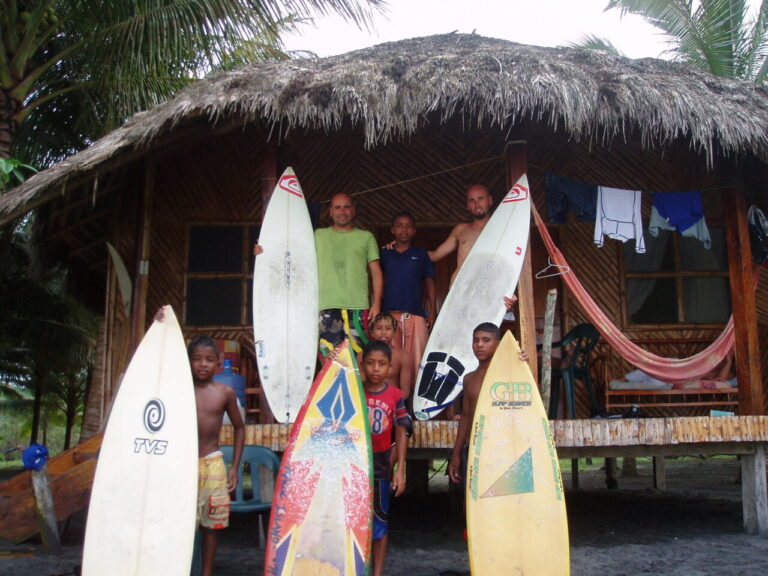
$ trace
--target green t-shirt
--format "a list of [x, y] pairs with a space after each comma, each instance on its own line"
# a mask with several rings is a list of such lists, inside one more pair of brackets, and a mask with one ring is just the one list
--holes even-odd
[[319, 304], [320, 310], [339, 308], [355, 310], [362, 310], [370, 307], [369, 290], [368, 263], [379, 259], [379, 252], [374, 237], [370, 232], [358, 229], [341, 231], [328, 227], [315, 230], [319, 283]]

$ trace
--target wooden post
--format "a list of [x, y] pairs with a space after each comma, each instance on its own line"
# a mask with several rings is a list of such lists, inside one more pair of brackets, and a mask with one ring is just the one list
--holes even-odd
[[723, 192], [723, 202], [729, 266], [732, 309], [734, 323], [736, 372], [738, 384], [739, 415], [754, 415], [765, 414], [761, 373], [755, 293], [753, 281], [753, 267], [747, 219], [747, 210], [744, 189], [728, 190]]
[[[262, 159], [262, 177], [261, 184], [262, 206], [262, 221], [280, 174], [278, 172], [278, 149], [276, 145], [268, 143], [265, 147]], [[260, 408], [258, 416], [258, 421], [262, 423], [273, 423], [276, 421], [265, 396], [263, 387], [259, 387], [260, 398], [258, 403]]]
[[[551, 383], [552, 361], [552, 343], [554, 319], [557, 295], [557, 289], [552, 288], [548, 291], [545, 310], [544, 328], [541, 353], [542, 369], [541, 381], [540, 385], [543, 405], [550, 419], [555, 419], [557, 414], [549, 414], [552, 389]], [[559, 394], [559, 385], [555, 392]]]
[[653, 456], [653, 485], [655, 489], [663, 491], [667, 488], [666, 482], [665, 465], [665, 457], [661, 455], [659, 456]]
[[[531, 260], [530, 239], [529, 239], [525, 257], [518, 284], [518, 303], [520, 338], [521, 347], [529, 353], [529, 365], [533, 374], [538, 375], [538, 361], [535, 353], [536, 347], [536, 339], [535, 316], [533, 288], [533, 277]], [[507, 157], [506, 163], [507, 167], [507, 189], [511, 188], [521, 176], [527, 172], [527, 146], [525, 141], [508, 143], [506, 151]]]
[[768, 535], [768, 487], [766, 483], [766, 461], [764, 444], [757, 444], [753, 454], [746, 454], [741, 456], [742, 483], [742, 495], [744, 530], [748, 533], [753, 534]]
[[153, 162], [148, 160], [145, 164], [144, 186], [139, 204], [139, 215], [136, 245], [136, 250], [134, 282], [132, 300], [133, 304], [131, 318], [131, 335], [132, 349], [136, 348], [144, 335], [145, 331], [149, 273], [149, 264], [152, 224], [152, 205], [155, 177], [154, 179], [155, 166]]
[[262, 160], [262, 184], [261, 188], [262, 202], [262, 220], [266, 211], [268, 204], [277, 182], [279, 176], [278, 171], [278, 161], [277, 146], [268, 144], [265, 148]]
[[56, 519], [49, 475], [48, 476], [47, 465], [45, 463], [41, 470], [30, 470], [31, 474], [32, 486], [36, 504], [35, 516], [42, 540], [44, 548], [48, 553], [57, 554], [61, 552], [61, 545], [59, 537], [57, 521]]

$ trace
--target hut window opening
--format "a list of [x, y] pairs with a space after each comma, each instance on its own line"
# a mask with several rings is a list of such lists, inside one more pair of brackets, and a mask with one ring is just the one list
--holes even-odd
[[710, 228], [712, 245], [709, 250], [697, 239], [683, 237], [676, 232], [662, 231], [658, 237], [646, 236], [646, 254], [635, 254], [633, 241], [625, 244], [623, 257], [625, 284], [624, 303], [629, 323], [634, 325], [677, 324], [725, 324], [731, 312], [727, 257], [724, 230], [720, 228]]
[[245, 223], [235, 224], [193, 224], [189, 226], [186, 275], [185, 282], [185, 324], [189, 326], [240, 326], [250, 324], [252, 316], [251, 305], [252, 300], [250, 286], [253, 273], [253, 260], [250, 256], [253, 244], [258, 237], [258, 227]]

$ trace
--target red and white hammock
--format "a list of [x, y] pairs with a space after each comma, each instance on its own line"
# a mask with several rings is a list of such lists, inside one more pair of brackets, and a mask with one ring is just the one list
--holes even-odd
[[[563, 275], [563, 279], [571, 292], [589, 319], [614, 350], [629, 363], [656, 378], [666, 382], [683, 382], [697, 379], [713, 370], [720, 364], [734, 344], [734, 328], [732, 315], [721, 334], [705, 349], [690, 357], [682, 359], [672, 359], [661, 357], [642, 348], [627, 338], [612, 322], [591, 297], [572, 271]], [[562, 266], [568, 266], [565, 258], [555, 244], [535, 206], [531, 202], [531, 207], [535, 222], [553, 263]]]

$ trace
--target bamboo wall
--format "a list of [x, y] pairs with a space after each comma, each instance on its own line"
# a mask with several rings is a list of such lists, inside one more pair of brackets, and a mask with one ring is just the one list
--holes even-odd
[[[497, 200], [505, 193], [505, 139], [528, 141], [528, 174], [535, 203], [542, 214], [546, 214], [543, 181], [547, 169], [575, 179], [613, 186], [651, 190], [666, 189], [717, 188], [718, 173], [695, 173], [703, 162], [696, 152], [679, 145], [664, 153], [642, 151], [636, 143], [606, 149], [595, 142], [581, 143], [563, 139], [549, 129], [526, 125], [502, 135], [490, 127], [479, 131], [459, 120], [443, 125], [435, 123], [402, 143], [391, 143], [366, 152], [359, 145], [360, 131], [350, 126], [332, 134], [292, 131], [283, 140], [266, 145], [268, 131], [253, 123], [230, 131], [212, 129], [201, 138], [182, 142], [131, 167], [123, 187], [116, 181], [98, 193], [99, 206], [112, 205], [121, 210], [103, 210], [90, 223], [101, 222], [132, 273], [136, 271], [139, 195], [151, 181], [151, 231], [149, 280], [145, 320], [148, 325], [157, 307], [170, 302], [184, 326], [185, 288], [189, 223], [257, 223], [261, 221], [263, 181], [280, 175], [268, 169], [272, 160], [280, 171], [288, 164], [295, 169], [309, 202], [322, 203], [321, 225], [327, 225], [327, 200], [340, 190], [352, 194], [357, 204], [359, 225], [371, 229], [382, 242], [389, 239], [389, 224], [394, 214], [405, 209], [415, 215], [419, 228], [416, 242], [431, 248], [437, 245], [454, 224], [465, 218], [464, 190], [473, 182], [487, 185]], [[570, 222], [566, 225], [552, 227], [552, 233], [577, 275], [606, 313], [621, 327], [620, 243], [608, 239], [601, 250], [592, 243], [593, 223]], [[127, 357], [125, 326], [115, 315], [119, 302], [111, 279], [105, 286], [104, 299], [112, 327], [107, 329], [107, 398], [113, 393]], [[559, 287], [557, 323], [561, 334], [586, 319], [557, 279], [533, 280], [536, 317], [543, 318], [543, 303], [549, 287]], [[238, 340], [252, 362], [253, 345], [250, 325], [185, 328], [186, 337], [203, 333], [214, 337]], [[667, 339], [714, 338], [717, 328], [653, 329], [636, 330], [623, 325], [630, 337]], [[768, 283], [762, 282], [757, 296], [764, 343], [768, 326]], [[546, 256], [534, 227], [531, 240], [534, 273], [546, 264]], [[444, 297], [454, 262], [447, 261], [438, 265], [438, 296]], [[719, 194], [705, 195], [709, 224], [716, 224], [721, 208]], [[107, 269], [106, 258], [80, 249], [95, 269]], [[76, 229], [67, 224], [67, 242], [76, 243]], [[579, 397], [579, 415], [588, 416], [585, 397]], [[66, 221], [63, 201], [57, 212]], [[145, 170], [152, 170], [153, 177], [147, 180]], [[611, 354], [603, 347], [600, 354]]]

